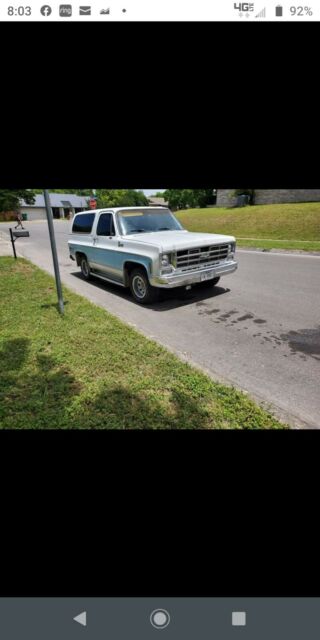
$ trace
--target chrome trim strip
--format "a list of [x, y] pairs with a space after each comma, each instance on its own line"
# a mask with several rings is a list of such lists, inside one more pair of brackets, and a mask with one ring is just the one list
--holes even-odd
[[99, 278], [103, 280], [105, 280], [113, 284], [115, 284], [123, 287], [124, 289], [125, 287], [125, 286], [122, 282], [113, 280], [109, 278], [96, 273], [95, 271], [91, 271], [92, 275], [93, 276]]

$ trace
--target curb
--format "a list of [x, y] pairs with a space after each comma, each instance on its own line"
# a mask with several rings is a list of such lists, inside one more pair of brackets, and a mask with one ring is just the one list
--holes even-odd
[[320, 257], [320, 251], [306, 251], [302, 250], [284, 249], [271, 248], [269, 249], [258, 247], [251, 247], [241, 246], [237, 247], [237, 252], [243, 251], [248, 252], [269, 253], [273, 254], [294, 255], [311, 256], [316, 257]]
[[[14, 258], [13, 253], [11, 242], [8, 238], [8, 237], [5, 233], [0, 231], [0, 257], [10, 256]], [[16, 248], [16, 250], [17, 256], [22, 257], [19, 253]]]

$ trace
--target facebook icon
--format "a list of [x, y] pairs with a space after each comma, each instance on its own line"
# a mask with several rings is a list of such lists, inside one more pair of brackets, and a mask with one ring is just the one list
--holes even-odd
[[40, 10], [42, 15], [45, 16], [49, 16], [51, 14], [52, 10], [50, 6], [46, 5], [43, 5]]

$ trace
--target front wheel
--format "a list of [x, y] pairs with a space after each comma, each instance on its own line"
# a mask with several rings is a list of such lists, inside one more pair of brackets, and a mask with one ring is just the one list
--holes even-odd
[[146, 272], [142, 269], [134, 269], [130, 275], [130, 289], [133, 296], [136, 302], [140, 304], [149, 304], [158, 300], [159, 291], [155, 288], [150, 285]]

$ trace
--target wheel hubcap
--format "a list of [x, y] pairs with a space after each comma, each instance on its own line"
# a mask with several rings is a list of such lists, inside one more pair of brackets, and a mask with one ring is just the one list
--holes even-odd
[[136, 296], [141, 299], [145, 297], [146, 293], [146, 285], [142, 277], [138, 276], [135, 276], [133, 280], [133, 289]]

